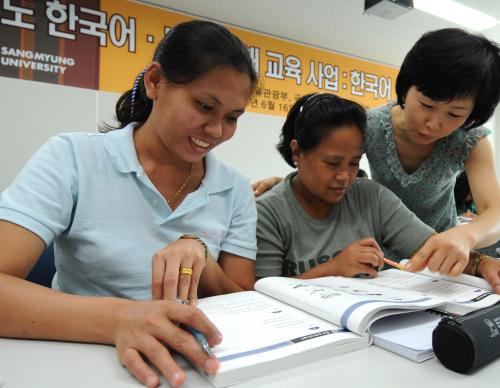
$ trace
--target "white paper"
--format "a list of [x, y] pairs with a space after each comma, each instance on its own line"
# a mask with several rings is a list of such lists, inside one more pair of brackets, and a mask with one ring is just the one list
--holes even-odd
[[447, 303], [439, 309], [451, 313], [462, 314], [482, 308], [490, 306], [500, 301], [500, 296], [489, 290], [474, 286], [470, 286], [454, 282], [439, 276], [430, 276], [402, 271], [395, 269], [391, 269], [380, 272], [378, 278], [365, 280], [371, 284], [392, 289], [407, 290], [415, 291], [432, 298], [444, 299]]
[[368, 340], [335, 325], [257, 292], [253, 291], [218, 296], [199, 300], [199, 307], [219, 329], [223, 336], [223, 342], [212, 349], [221, 363], [219, 371], [215, 377], [210, 380], [217, 385], [230, 384], [257, 376], [268, 370], [272, 371], [291, 365], [288, 360], [295, 356], [296, 365], [311, 361], [312, 357], [304, 357], [302, 353], [320, 352], [321, 355], [329, 356], [368, 346]]
[[432, 333], [442, 317], [427, 311], [419, 311], [384, 318], [374, 322], [371, 328], [374, 338], [374, 344], [383, 348], [404, 356], [412, 360], [421, 362], [434, 356], [432, 345]]
[[260, 291], [297, 307], [301, 309], [361, 335], [367, 335], [367, 330], [373, 321], [383, 316], [395, 314], [409, 310], [423, 310], [435, 307], [444, 303], [442, 299], [431, 298], [416, 292], [398, 289], [392, 289], [372, 284], [365, 279], [358, 279], [339, 277], [329, 277], [307, 280], [288, 278], [271, 277], [259, 280], [254, 287]]

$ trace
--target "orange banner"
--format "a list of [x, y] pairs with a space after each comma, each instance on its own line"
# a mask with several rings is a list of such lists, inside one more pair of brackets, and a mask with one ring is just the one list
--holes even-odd
[[[135, 77], [151, 60], [155, 48], [168, 29], [176, 24], [194, 18], [187, 15], [146, 4], [124, 0], [96, 0], [35, 2], [24, 0], [4, 0], [0, 10], [0, 76], [5, 76], [120, 93], [132, 87]], [[367, 107], [379, 106], [395, 98], [394, 86], [398, 69], [368, 61], [232, 27], [227, 27], [247, 45], [261, 80], [247, 111], [276, 115], [286, 115], [292, 104], [302, 95], [313, 92], [330, 92], [356, 101]]]

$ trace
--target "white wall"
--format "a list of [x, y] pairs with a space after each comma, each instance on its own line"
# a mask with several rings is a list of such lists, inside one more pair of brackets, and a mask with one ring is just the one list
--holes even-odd
[[96, 103], [96, 91], [81, 89], [30, 81], [23, 81], [4, 77], [0, 77], [0, 105], [2, 112], [2, 135], [0, 139], [0, 191], [7, 187], [22, 167], [36, 150], [50, 137], [60, 132], [67, 131], [95, 131]]

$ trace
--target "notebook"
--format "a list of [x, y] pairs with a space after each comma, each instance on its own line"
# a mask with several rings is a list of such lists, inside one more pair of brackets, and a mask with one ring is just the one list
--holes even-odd
[[441, 315], [426, 311], [419, 311], [406, 314], [388, 317], [375, 322], [371, 327], [371, 331], [373, 335], [373, 343], [377, 346], [395, 353], [416, 362], [422, 362], [435, 356], [432, 345], [432, 332], [441, 319]]

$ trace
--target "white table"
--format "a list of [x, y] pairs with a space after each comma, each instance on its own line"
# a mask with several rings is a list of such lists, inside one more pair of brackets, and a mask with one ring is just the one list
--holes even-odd
[[[469, 375], [462, 375], [444, 368], [436, 358], [420, 363], [413, 362], [371, 345], [371, 347], [289, 370], [282, 371], [237, 385], [241, 388], [245, 387], [282, 388], [306, 387], [313, 388], [320, 387], [413, 388], [492, 388], [500, 386], [500, 358]], [[101, 345], [7, 339], [0, 339], [0, 378], [3, 382], [2, 388], [79, 388], [99, 387], [114, 388], [138, 387], [142, 386], [118, 363], [114, 347]], [[187, 388], [211, 386], [195, 371], [181, 360], [187, 372]], [[163, 381], [162, 386], [169, 386]]]

